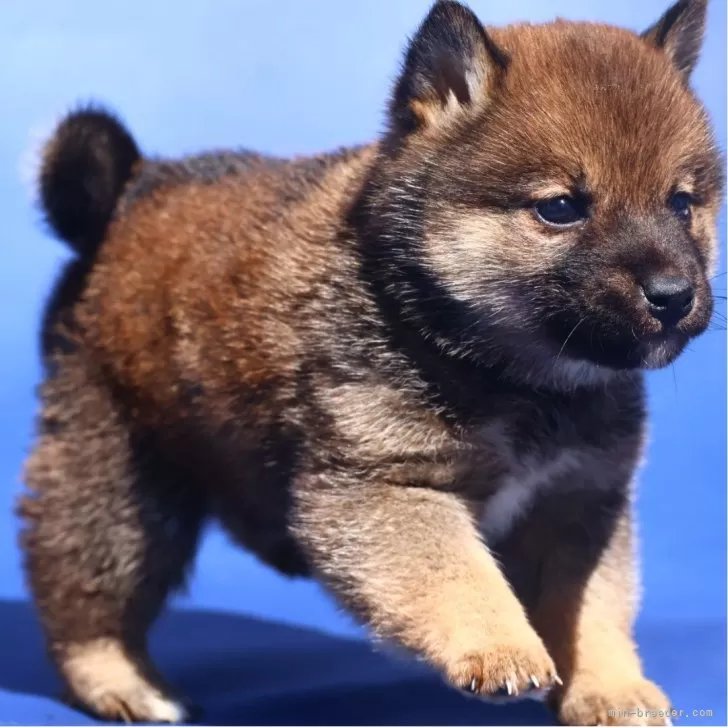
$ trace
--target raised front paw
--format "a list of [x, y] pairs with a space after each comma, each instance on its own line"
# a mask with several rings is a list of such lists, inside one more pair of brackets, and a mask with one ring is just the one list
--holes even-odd
[[632, 681], [610, 681], [598, 682], [591, 680], [580, 681], [576, 679], [566, 690], [558, 710], [560, 720], [567, 725], [670, 725], [671, 702], [657, 685], [645, 678]]
[[496, 637], [491, 645], [485, 648], [468, 651], [454, 658], [446, 664], [446, 675], [453, 685], [471, 694], [491, 698], [512, 698], [520, 696], [539, 696], [561, 682], [554, 664], [545, 647], [534, 631], [527, 628], [523, 632], [507, 637]]

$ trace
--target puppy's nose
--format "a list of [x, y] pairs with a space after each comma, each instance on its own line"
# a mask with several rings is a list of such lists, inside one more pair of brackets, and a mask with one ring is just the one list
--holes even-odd
[[694, 302], [695, 290], [689, 279], [680, 275], [658, 275], [651, 276], [643, 283], [642, 289], [652, 315], [666, 325], [674, 325], [691, 311]]

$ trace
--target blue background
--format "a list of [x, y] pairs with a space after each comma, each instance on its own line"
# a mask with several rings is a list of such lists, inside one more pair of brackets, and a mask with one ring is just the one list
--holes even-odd
[[[208, 3], [176, 1], [7, 0], [0, 5], [0, 190], [2, 226], [0, 278], [0, 629], [0, 723], [89, 723], [90, 719], [56, 702], [57, 682], [45, 659], [20, 569], [12, 504], [18, 492], [21, 463], [30, 445], [38, 374], [37, 329], [42, 303], [67, 251], [44, 235], [30, 198], [28, 150], [50, 131], [56, 117], [78, 99], [97, 98], [119, 110], [146, 151], [171, 156], [215, 147], [246, 146], [279, 154], [306, 153], [371, 139], [382, 126], [384, 104], [405, 40], [429, 8], [429, 0], [214, 0]], [[155, 632], [152, 648], [168, 675], [206, 709], [206, 720], [215, 723], [551, 723], [540, 706], [488, 707], [443, 688], [435, 676], [375, 655], [356, 629], [314, 584], [285, 581], [261, 567], [213, 528], [206, 538], [188, 594], [178, 598]], [[713, 709], [713, 718], [687, 718], [682, 724], [726, 724], [726, 335], [720, 330], [707, 333], [672, 368], [649, 375], [653, 439], [638, 501], [646, 594], [638, 631], [648, 674], [666, 687], [678, 709]], [[511, 0], [507, 3], [473, 0], [471, 5], [486, 24], [562, 17], [605, 21], [643, 30], [668, 7], [664, 0]], [[726, 0], [711, 0], [706, 48], [693, 80], [716, 122], [721, 147], [726, 142]], [[721, 217], [722, 267], [724, 273], [725, 214]], [[725, 276], [718, 276], [715, 291], [725, 296]]]

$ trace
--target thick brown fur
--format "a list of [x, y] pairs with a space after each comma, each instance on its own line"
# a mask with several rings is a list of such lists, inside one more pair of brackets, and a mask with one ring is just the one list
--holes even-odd
[[[642, 37], [610, 26], [563, 22], [484, 30], [469, 10], [451, 1], [436, 3], [412, 42], [391, 103], [391, 126], [375, 144], [291, 162], [248, 153], [205, 155], [173, 163], [140, 158], [120, 122], [77, 111], [49, 145], [42, 176], [50, 223], [61, 236], [72, 221], [75, 259], [52, 295], [44, 323], [45, 379], [37, 443], [25, 469], [29, 492], [20, 506], [27, 570], [51, 653], [75, 700], [107, 718], [178, 721], [186, 713], [148, 661], [145, 635], [170, 590], [182, 584], [205, 520], [218, 518], [241, 544], [287, 575], [314, 575], [379, 638], [392, 639], [431, 663], [455, 686], [485, 696], [546, 690], [562, 722], [570, 724], [666, 723], [669, 699], [643, 675], [632, 631], [640, 590], [631, 512], [633, 478], [644, 448], [645, 411], [641, 369], [664, 366], [707, 326], [712, 307], [708, 278], [716, 257], [715, 219], [722, 192], [720, 164], [705, 113], [688, 86], [704, 24], [705, 2], [682, 0]], [[691, 292], [676, 321], [647, 289], [656, 276], [669, 276]], [[539, 203], [561, 197], [583, 201], [587, 213], [567, 226], [544, 220]], [[86, 179], [105, 179], [96, 199], [73, 197]], [[678, 192], [689, 195], [689, 216], [680, 213]], [[102, 237], [97, 227], [114, 210]]]

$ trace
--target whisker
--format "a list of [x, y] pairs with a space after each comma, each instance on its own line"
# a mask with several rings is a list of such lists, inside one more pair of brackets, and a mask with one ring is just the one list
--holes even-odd
[[554, 367], [559, 359], [561, 354], [566, 346], [571, 337], [577, 329], [582, 322], [584, 322], [585, 318], [581, 318], [573, 328], [564, 341], [560, 349], [554, 362]]

